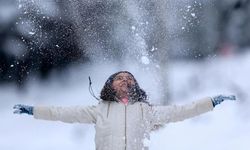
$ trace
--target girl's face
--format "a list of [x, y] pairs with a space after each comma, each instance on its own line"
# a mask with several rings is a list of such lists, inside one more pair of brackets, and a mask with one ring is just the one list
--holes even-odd
[[129, 89], [134, 85], [135, 85], [135, 81], [133, 77], [130, 74], [126, 73], [121, 73], [117, 74], [114, 78], [112, 85], [113, 88], [116, 92], [118, 97], [121, 97], [128, 96]]

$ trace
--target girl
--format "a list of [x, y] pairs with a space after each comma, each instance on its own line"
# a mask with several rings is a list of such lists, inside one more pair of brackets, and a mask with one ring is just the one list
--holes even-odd
[[46, 120], [59, 121], [70, 123], [86, 123], [95, 124], [96, 133], [95, 138], [96, 150], [147, 150], [148, 148], [144, 141], [150, 139], [150, 132], [160, 126], [162, 126], [167, 123], [181, 121], [207, 112], [213, 110], [214, 107], [225, 100], [236, 100], [236, 96], [225, 96], [221, 95], [210, 98], [205, 98], [183, 106], [172, 105], [168, 106], [158, 106], [149, 104], [147, 100], [147, 96], [144, 90], [142, 90], [134, 77], [130, 72], [124, 71], [120, 71], [110, 76], [106, 82], [101, 92], [100, 96], [101, 100], [97, 106], [75, 106], [71, 107], [35, 106], [20, 105], [20, 104], [14, 106], [14, 113], [21, 114], [26, 113], [32, 115], [37, 119], [42, 119]]

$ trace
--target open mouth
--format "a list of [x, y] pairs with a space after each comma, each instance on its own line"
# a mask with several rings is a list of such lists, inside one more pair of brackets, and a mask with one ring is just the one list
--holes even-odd
[[128, 87], [128, 84], [124, 83], [125, 84], [121, 84], [120, 87]]
[[124, 82], [119, 85], [121, 86], [126, 86], [130, 85], [126, 82]]

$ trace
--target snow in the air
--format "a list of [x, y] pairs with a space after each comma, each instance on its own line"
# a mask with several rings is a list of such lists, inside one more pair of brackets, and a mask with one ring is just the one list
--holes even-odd
[[142, 56], [141, 58], [141, 62], [146, 65], [150, 63], [150, 61], [148, 57], [146, 56]]
[[[183, 104], [191, 102], [207, 96], [214, 96], [218, 94], [235, 94], [237, 97], [237, 102], [227, 101], [215, 107], [214, 111], [180, 122], [167, 124], [165, 127], [151, 133], [151, 140], [145, 139], [142, 143], [149, 146], [151, 150], [249, 150], [250, 146], [250, 96], [249, 92], [250, 86], [249, 80], [250, 70], [250, 52], [236, 54], [228, 56], [214, 55], [205, 59], [204, 61], [177, 60], [167, 62], [163, 69], [161, 65], [157, 64], [151, 59], [150, 54], [162, 50], [156, 46], [148, 46], [147, 32], [153, 32], [152, 27], [159, 25], [152, 20], [166, 17], [166, 28], [168, 43], [165, 45], [174, 53], [176, 49], [172, 50], [171, 44], [179, 46], [184, 49], [188, 49], [191, 47], [186, 47], [184, 42], [176, 40], [182, 37], [180, 32], [189, 31], [189, 26], [194, 27], [192, 23], [196, 18], [199, 22], [199, 15], [195, 10], [195, 4], [201, 6], [200, 2], [195, 1], [194, 5], [189, 4], [183, 4], [180, 10], [177, 8], [178, 2], [165, 6], [170, 10], [163, 13], [159, 9], [159, 18], [149, 18], [143, 11], [141, 6], [134, 1], [129, 0], [124, 3], [122, 15], [127, 15], [129, 24], [115, 25], [111, 40], [125, 46], [124, 55], [136, 58], [137, 64], [128, 60], [124, 65], [105, 62], [108, 58], [103, 57], [103, 52], [98, 43], [90, 43], [96, 39], [81, 38], [79, 35], [76, 41], [81, 44], [87, 39], [91, 46], [86, 48], [86, 51], [89, 55], [90, 59], [102, 57], [103, 63], [98, 63], [93, 65], [85, 64], [79, 64], [70, 66], [64, 73], [52, 72], [47, 80], [42, 80], [37, 77], [35, 73], [25, 72], [30, 75], [27, 82], [21, 88], [14, 84], [0, 84], [0, 98], [1, 102], [0, 109], [1, 120], [0, 127], [0, 150], [74, 150], [95, 150], [95, 145], [94, 140], [95, 130], [94, 125], [80, 124], [70, 124], [59, 122], [36, 120], [31, 116], [25, 115], [14, 115], [12, 107], [16, 104], [69, 106], [74, 105], [96, 105], [98, 102], [90, 94], [88, 90], [89, 86], [88, 77], [91, 76], [95, 93], [98, 96], [107, 78], [112, 74], [121, 70], [127, 70], [133, 73], [140, 85], [147, 93], [151, 103], [159, 103], [158, 99], [161, 94], [158, 88], [160, 79], [156, 71], [150, 67], [154, 66], [158, 71], [166, 70], [168, 76], [164, 77], [168, 84], [168, 93], [171, 98], [170, 104]], [[26, 10], [26, 2], [41, 6], [41, 10], [34, 8], [35, 13], [42, 15], [42, 20], [51, 19], [59, 14], [57, 6], [52, 4], [56, 2], [35, 1], [19, 0], [18, 11], [14, 6], [12, 9], [2, 8], [0, 11], [0, 16], [3, 20], [7, 20], [15, 15], [19, 11], [23, 10], [22, 15], [28, 15], [30, 22], [21, 17], [14, 23], [21, 33], [30, 37], [36, 36], [41, 40], [39, 45], [43, 45], [47, 36], [41, 33], [43, 27], [36, 20], [36, 15], [32, 14]], [[5, 52], [13, 55], [16, 59], [23, 57], [28, 54], [24, 52], [25, 48], [21, 50], [22, 45], [17, 46], [10, 40], [7, 46], [16, 46], [12, 51]], [[77, 12], [79, 10], [74, 8], [70, 12], [69, 17], [74, 24], [81, 26], [84, 21]], [[81, 35], [90, 34], [88, 27], [82, 30], [73, 31]], [[80, 1], [72, 1], [68, 7], [81, 5]], [[19, 60], [17, 62], [6, 65], [13, 69], [19, 64]], [[58, 42], [53, 44], [53, 48], [58, 49], [63, 46]], [[202, 55], [198, 53], [194, 57], [199, 59]], [[123, 21], [120, 16], [114, 16], [121, 22]], [[25, 38], [23, 36], [19, 39], [26, 43]], [[14, 76], [9, 75], [8, 78], [14, 78]], [[209, 34], [210, 29], [204, 33]], [[93, 3], [85, 1], [90, 5]], [[189, 52], [181, 51], [185, 54]], [[34, 24], [39, 24], [35, 27], [34, 28]], [[128, 37], [129, 41], [124, 40]], [[33, 50], [32, 46], [29, 50]], [[80, 47], [84, 45], [77, 45]]]

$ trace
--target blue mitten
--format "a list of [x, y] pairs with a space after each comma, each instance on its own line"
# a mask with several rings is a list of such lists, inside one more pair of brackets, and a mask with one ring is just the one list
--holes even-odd
[[14, 104], [13, 110], [14, 108], [14, 114], [21, 114], [25, 113], [31, 115], [33, 115], [33, 106], [30, 106], [19, 104], [15, 105]]
[[211, 98], [212, 102], [214, 107], [219, 104], [225, 100], [236, 100], [236, 96], [232, 95], [228, 96], [222, 95], [217, 95], [219, 96], [215, 96]]

